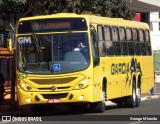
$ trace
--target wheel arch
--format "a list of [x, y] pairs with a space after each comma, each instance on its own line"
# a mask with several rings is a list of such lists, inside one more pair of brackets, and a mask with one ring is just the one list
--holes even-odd
[[137, 87], [141, 89], [141, 82], [142, 84], [141, 80], [141, 76], [142, 75], [138, 74], [137, 83]]
[[102, 86], [106, 87], [105, 88], [105, 91], [107, 91], [107, 78], [105, 77], [104, 76], [102, 82]]

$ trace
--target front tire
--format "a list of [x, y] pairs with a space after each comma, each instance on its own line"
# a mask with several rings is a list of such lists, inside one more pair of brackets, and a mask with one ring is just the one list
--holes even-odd
[[106, 94], [104, 86], [103, 85], [102, 92], [102, 101], [94, 103], [92, 103], [91, 108], [92, 108], [94, 112], [101, 113], [103, 113], [105, 111], [106, 105], [105, 107], [106, 101]]

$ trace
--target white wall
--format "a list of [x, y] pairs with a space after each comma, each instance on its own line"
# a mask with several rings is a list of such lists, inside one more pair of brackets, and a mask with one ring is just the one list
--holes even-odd
[[[158, 6], [160, 6], [160, 0], [136, 0], [142, 2], [153, 5]], [[132, 1], [133, 1], [134, 0], [132, 0]]]
[[151, 34], [152, 48], [154, 50], [160, 50], [160, 37], [159, 24], [160, 20], [159, 16], [159, 12], [150, 12], [150, 20]]

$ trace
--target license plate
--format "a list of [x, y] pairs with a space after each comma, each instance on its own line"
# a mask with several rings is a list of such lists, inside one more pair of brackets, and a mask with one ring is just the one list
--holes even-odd
[[61, 102], [60, 99], [48, 99], [48, 103], [60, 103]]

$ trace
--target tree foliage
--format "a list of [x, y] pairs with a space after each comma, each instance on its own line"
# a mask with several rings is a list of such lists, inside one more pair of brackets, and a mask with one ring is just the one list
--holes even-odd
[[0, 0], [0, 13], [4, 14], [2, 15], [18, 14], [19, 16], [20, 17], [38, 15], [51, 14], [55, 13], [64, 12], [71, 12], [80, 14], [81, 13], [84, 11], [89, 11], [95, 14], [100, 14], [101, 16], [114, 17], [118, 17], [122, 18], [129, 19], [133, 18], [135, 14], [135, 11], [129, 9], [127, 4], [126, 2], [122, 2], [122, 0]]

